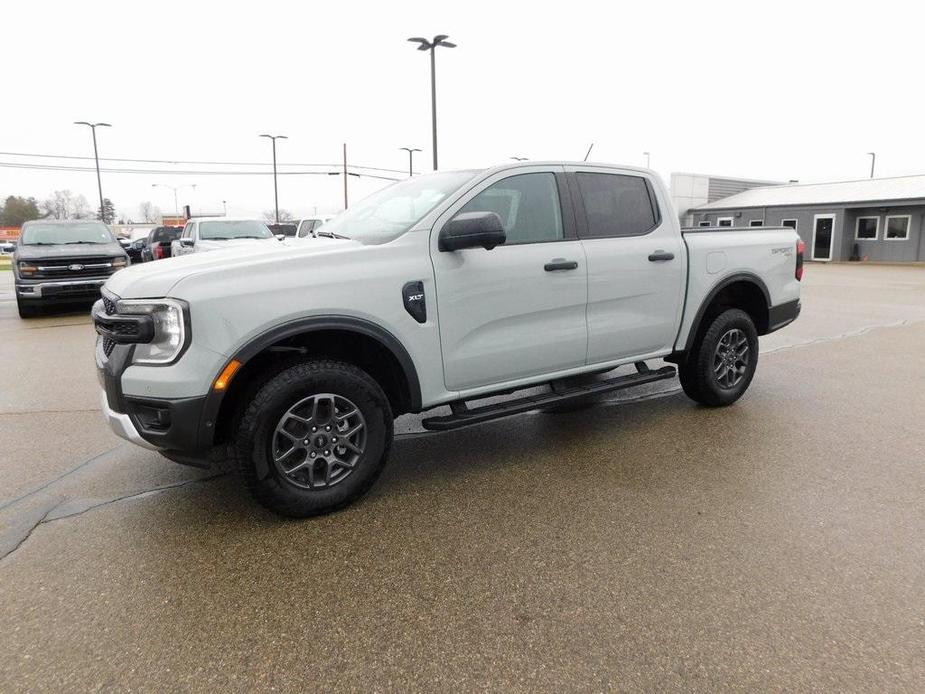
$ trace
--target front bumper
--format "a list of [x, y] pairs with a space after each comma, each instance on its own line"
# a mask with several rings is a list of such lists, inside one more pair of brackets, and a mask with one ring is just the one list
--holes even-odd
[[106, 391], [102, 389], [101, 394], [101, 408], [105, 419], [114, 433], [124, 439], [134, 444], [147, 449], [158, 451], [161, 449], [143, 438], [135, 427], [131, 419], [127, 414], [117, 412], [110, 409]]
[[209, 405], [207, 396], [172, 399], [143, 397], [124, 394], [122, 387], [122, 376], [132, 362], [133, 345], [116, 344], [107, 356], [103, 347], [102, 340], [98, 338], [96, 348], [96, 364], [102, 392], [101, 402], [104, 418], [114, 433], [124, 439], [149, 450], [155, 450], [174, 460], [183, 457], [182, 463], [207, 465], [205, 460], [212, 445], [214, 413]]
[[45, 281], [41, 280], [31, 281], [18, 278], [16, 282], [16, 291], [17, 297], [23, 300], [47, 301], [58, 300], [78, 299], [100, 295], [101, 288], [108, 278], [90, 278], [61, 281]]

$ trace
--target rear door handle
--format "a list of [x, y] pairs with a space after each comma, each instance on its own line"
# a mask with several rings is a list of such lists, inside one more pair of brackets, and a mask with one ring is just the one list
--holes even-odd
[[665, 261], [669, 261], [674, 259], [674, 253], [666, 252], [662, 250], [658, 250], [648, 256], [648, 260], [652, 262]]
[[568, 261], [560, 258], [556, 258], [544, 265], [544, 270], [548, 272], [555, 271], [577, 269], [578, 265], [577, 261]]

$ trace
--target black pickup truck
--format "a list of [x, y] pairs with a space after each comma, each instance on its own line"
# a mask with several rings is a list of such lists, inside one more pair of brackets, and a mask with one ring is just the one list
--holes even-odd
[[100, 295], [100, 288], [113, 273], [129, 264], [126, 252], [105, 225], [96, 221], [59, 221], [38, 220], [25, 223], [13, 255], [13, 269], [19, 315], [23, 318], [36, 316], [42, 306], [91, 299]]

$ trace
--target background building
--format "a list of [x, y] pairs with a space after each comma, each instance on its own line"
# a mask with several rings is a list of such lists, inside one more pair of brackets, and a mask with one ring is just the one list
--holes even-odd
[[779, 182], [714, 176], [702, 174], [680, 173], [672, 173], [670, 184], [671, 195], [682, 226], [690, 226], [693, 222], [689, 213], [690, 210], [752, 188], [779, 185]]
[[807, 258], [818, 261], [860, 259], [898, 262], [925, 261], [925, 241], [923, 237], [923, 219], [925, 215], [925, 175], [814, 184], [793, 184], [754, 188], [695, 207], [689, 211], [690, 226], [792, 226], [807, 244]]

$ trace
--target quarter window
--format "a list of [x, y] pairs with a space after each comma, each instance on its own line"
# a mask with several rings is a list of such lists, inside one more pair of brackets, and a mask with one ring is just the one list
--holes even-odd
[[878, 236], [879, 217], [869, 217], [858, 217], [856, 221], [855, 240], [876, 240]]
[[911, 217], [907, 215], [899, 215], [895, 216], [886, 216], [885, 239], [890, 240], [906, 240], [909, 236], [909, 229]]
[[576, 177], [584, 205], [588, 226], [585, 236], [591, 238], [632, 236], [645, 234], [653, 229], [657, 223], [657, 216], [646, 180], [641, 177], [616, 174], [586, 173], [578, 173]]
[[508, 177], [493, 184], [478, 194], [458, 211], [462, 213], [473, 212], [495, 212], [501, 219], [506, 235], [505, 245], [557, 241], [563, 239], [563, 229], [557, 184], [553, 173], [532, 173]]

